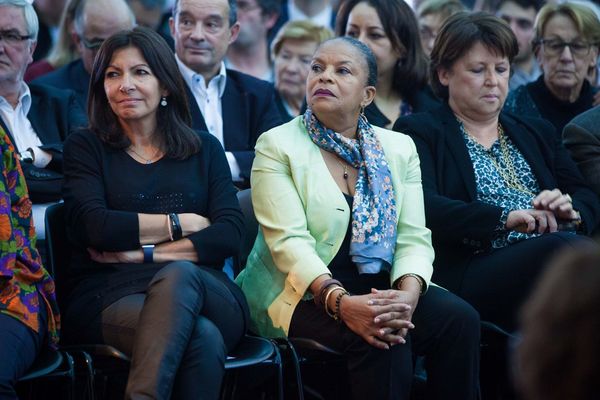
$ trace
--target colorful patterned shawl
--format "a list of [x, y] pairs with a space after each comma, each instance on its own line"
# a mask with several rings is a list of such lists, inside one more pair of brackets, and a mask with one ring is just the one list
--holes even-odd
[[[48, 330], [49, 343], [54, 346], [57, 344], [60, 325], [60, 318], [56, 298], [54, 281], [41, 264], [41, 259], [36, 247], [36, 236], [32, 218], [32, 204], [28, 194], [24, 176], [13, 145], [5, 131], [0, 126], [0, 149], [2, 160], [2, 172], [0, 176], [0, 312], [15, 317], [36, 332], [43, 328]], [[46, 307], [48, 315], [48, 327], [39, 327], [38, 314], [41, 307]], [[41, 298], [45, 304], [38, 304]]]

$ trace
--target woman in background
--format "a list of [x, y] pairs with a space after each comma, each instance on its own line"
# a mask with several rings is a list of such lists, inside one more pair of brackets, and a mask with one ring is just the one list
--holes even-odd
[[321, 42], [333, 37], [333, 32], [325, 27], [318, 26], [307, 20], [298, 20], [286, 23], [278, 32], [271, 45], [271, 54], [274, 66], [275, 77], [274, 82], [276, 93], [276, 103], [283, 122], [287, 122], [299, 115], [305, 98], [306, 79], [313, 53]]
[[519, 87], [510, 93], [506, 101], [505, 109], [513, 114], [547, 119], [553, 124], [559, 137], [565, 125], [578, 115], [593, 107], [596, 90], [586, 78], [590, 68], [596, 68], [596, 64], [600, 42], [600, 22], [593, 10], [584, 5], [566, 2], [561, 4], [548, 4], [541, 8], [535, 21], [534, 53], [543, 72], [541, 76], [535, 81]]
[[343, 3], [337, 15], [336, 32], [338, 36], [350, 36], [368, 45], [373, 52], [377, 61], [378, 72], [377, 89], [374, 101], [365, 108], [365, 115], [371, 124], [389, 129], [400, 116], [431, 109], [439, 104], [428, 85], [427, 66], [428, 62], [421, 45], [418, 24], [413, 11], [404, 0], [348, 0]]

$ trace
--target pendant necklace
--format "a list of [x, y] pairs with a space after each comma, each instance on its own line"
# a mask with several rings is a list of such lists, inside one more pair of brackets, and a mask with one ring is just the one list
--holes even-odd
[[348, 166], [346, 163], [342, 163], [339, 159], [336, 159], [337, 161], [343, 169], [343, 176], [344, 180], [347, 180], [349, 175], [348, 174]]
[[152, 158], [148, 159], [138, 153], [134, 148], [130, 146], [128, 149], [136, 155], [141, 159], [143, 160], [145, 164], [151, 164], [156, 157], [159, 151], [160, 150], [157, 150]]

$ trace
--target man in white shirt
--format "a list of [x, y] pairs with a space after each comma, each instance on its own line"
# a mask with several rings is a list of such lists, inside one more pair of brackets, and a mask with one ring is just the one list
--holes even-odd
[[[34, 8], [26, 0], [0, 0], [0, 123], [9, 136], [19, 155], [31, 198], [34, 203], [42, 203], [59, 200], [61, 196], [62, 172], [62, 143], [71, 130], [88, 123], [84, 114], [78, 105], [72, 92], [53, 89], [42, 85], [26, 85], [23, 80], [25, 70], [32, 61], [32, 56], [35, 49], [38, 30], [38, 20]], [[43, 236], [43, 205], [34, 206], [34, 219], [38, 236]]]
[[219, 139], [225, 150], [234, 181], [248, 183], [254, 152], [254, 146], [259, 135], [282, 122], [275, 103], [273, 86], [269, 83], [239, 72], [226, 69], [223, 60], [230, 44], [236, 39], [239, 32], [239, 24], [236, 20], [236, 0], [179, 0], [174, 3], [173, 16], [169, 22], [172, 35], [174, 39], [177, 62], [189, 90], [188, 95], [194, 129], [206, 130]]

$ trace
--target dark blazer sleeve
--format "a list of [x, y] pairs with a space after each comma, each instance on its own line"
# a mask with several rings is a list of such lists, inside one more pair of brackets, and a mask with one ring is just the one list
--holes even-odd
[[67, 223], [74, 238], [85, 247], [90, 247], [104, 251], [122, 251], [140, 248], [138, 215], [134, 212], [111, 210], [107, 207], [103, 173], [104, 145], [96, 138], [92, 132], [86, 130], [73, 133], [66, 141], [64, 151], [64, 169], [65, 181], [63, 187], [63, 193], [65, 202]]
[[[600, 221], [600, 200], [587, 183], [556, 133], [554, 126], [545, 120], [534, 118], [519, 118], [512, 116], [519, 122], [527, 127], [531, 136], [535, 138], [542, 153], [539, 162], [532, 163], [532, 168], [540, 168], [539, 165], [545, 165], [551, 176], [547, 177], [541, 172], [536, 174], [543, 189], [551, 190], [557, 187], [563, 193], [569, 194], [573, 200], [573, 208], [581, 213], [585, 229], [582, 233], [591, 234]], [[528, 151], [522, 147], [521, 151]]]
[[87, 126], [87, 117], [85, 113], [78, 103], [75, 95], [72, 91], [54, 88], [45, 85], [37, 84], [31, 84], [29, 85], [32, 96], [32, 104], [28, 114], [28, 118], [43, 144], [40, 149], [50, 152], [53, 158], [47, 168], [58, 172], [62, 172], [63, 155], [62, 153], [64, 140], [75, 130]]
[[268, 130], [281, 124], [282, 120], [276, 105], [274, 87], [269, 83], [232, 70], [227, 70], [228, 81], [222, 101], [223, 127], [225, 146], [225, 150], [232, 152], [240, 168], [241, 176], [245, 179], [249, 179], [252, 162], [254, 158], [254, 147], [259, 136]]
[[202, 142], [202, 155], [209, 164], [207, 181], [208, 183], [208, 215], [204, 216], [211, 220], [211, 226], [188, 236], [192, 242], [197, 253], [199, 265], [222, 265], [224, 258], [239, 254], [244, 223], [242, 214], [236, 194], [237, 191], [233, 184], [229, 166], [222, 147], [216, 138], [207, 133], [200, 135]]
[[[394, 130], [407, 134], [413, 139], [416, 145], [421, 164], [427, 226], [432, 230], [432, 234], [436, 242], [440, 243], [465, 245], [476, 250], [490, 247], [494, 231], [500, 220], [502, 209], [476, 200], [474, 173], [466, 147], [459, 132], [455, 132], [459, 124], [454, 125], [455, 119], [441, 118], [439, 111], [414, 114], [398, 119], [394, 125]], [[451, 138], [446, 138], [446, 133]]]
[[592, 187], [596, 194], [600, 194], [600, 108], [597, 107], [578, 116], [566, 126], [563, 131], [563, 143], [578, 166], [587, 183]]

